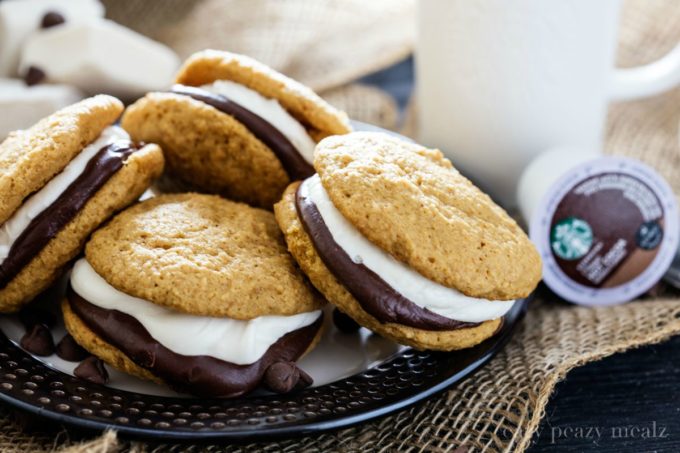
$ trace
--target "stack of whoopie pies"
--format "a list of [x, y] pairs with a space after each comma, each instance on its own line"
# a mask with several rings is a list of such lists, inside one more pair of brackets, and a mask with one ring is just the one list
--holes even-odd
[[[306, 87], [249, 58], [209, 49], [189, 57], [169, 91], [150, 93], [126, 109], [119, 127], [112, 125], [123, 110], [118, 100], [100, 95], [63, 110], [28, 130], [15, 133], [0, 146], [0, 216], [0, 310], [13, 312], [51, 284], [84, 247], [84, 256], [74, 263], [62, 308], [66, 328], [78, 344], [94, 355], [80, 366], [80, 376], [98, 383], [106, 380], [100, 360], [122, 371], [196, 395], [234, 397], [260, 387], [283, 393], [309, 386], [313, 380], [294, 363], [313, 348], [321, 337], [325, 299], [359, 324], [397, 342], [421, 349], [453, 350], [470, 347], [495, 334], [516, 299], [526, 297], [540, 280], [541, 260], [528, 238], [507, 214], [453, 168], [441, 153], [380, 133], [352, 133], [346, 115], [332, 107]], [[159, 195], [129, 207], [104, 224], [113, 214], [131, 204], [164, 171], [160, 187], [180, 193]]]

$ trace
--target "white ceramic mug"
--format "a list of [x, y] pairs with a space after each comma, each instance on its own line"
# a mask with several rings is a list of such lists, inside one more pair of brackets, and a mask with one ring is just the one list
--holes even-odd
[[503, 204], [514, 207], [517, 181], [523, 169], [538, 153], [556, 146], [568, 145], [588, 149], [601, 149], [607, 104], [611, 100], [631, 99], [656, 94], [680, 83], [680, 45], [659, 61], [644, 66], [630, 69], [613, 69], [621, 0], [420, 0], [418, 16], [419, 31], [416, 52], [416, 89], [418, 104], [419, 139], [422, 143], [442, 149], [457, 167]]

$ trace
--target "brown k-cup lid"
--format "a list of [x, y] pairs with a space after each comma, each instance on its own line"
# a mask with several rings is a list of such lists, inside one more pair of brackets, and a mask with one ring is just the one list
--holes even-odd
[[650, 167], [636, 160], [620, 157], [604, 156], [587, 160], [565, 171], [549, 186], [536, 206], [530, 220], [530, 236], [539, 249], [543, 262], [543, 278], [547, 285], [560, 296], [574, 303], [597, 306], [627, 302], [646, 292], [664, 276], [678, 250], [679, 234], [679, 216], [675, 196], [666, 181]]

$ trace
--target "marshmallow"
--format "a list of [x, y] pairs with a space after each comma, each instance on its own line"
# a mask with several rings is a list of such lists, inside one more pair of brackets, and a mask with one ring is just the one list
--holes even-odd
[[299, 121], [284, 109], [277, 100], [267, 98], [258, 92], [238, 83], [226, 80], [218, 80], [213, 83], [201, 86], [201, 89], [225, 96], [228, 99], [237, 103], [268, 122], [279, 131], [290, 141], [300, 154], [308, 163], [313, 164], [313, 155], [316, 144]]
[[165, 46], [111, 21], [102, 19], [78, 24], [67, 24], [43, 30], [31, 36], [24, 45], [20, 66], [21, 73], [25, 73], [31, 66], [37, 67], [46, 73], [47, 80], [51, 82], [73, 84], [89, 94], [105, 93], [128, 99], [138, 97], [149, 91], [164, 89], [170, 86], [175, 72], [179, 65], [179, 58], [172, 50]]
[[348, 221], [332, 203], [317, 174], [304, 181], [300, 188], [302, 195], [311, 199], [332, 236], [335, 243], [357, 264], [361, 264], [374, 273], [397, 292], [418, 306], [446, 318], [466, 322], [482, 322], [498, 318], [506, 314], [512, 307], [515, 301], [494, 301], [466, 296], [455, 289], [446, 287], [428, 279], [406, 265], [398, 261], [389, 254], [371, 242], [353, 225]]
[[260, 316], [249, 320], [238, 320], [225, 317], [213, 317], [181, 313], [123, 293], [112, 286], [92, 268], [84, 257], [75, 263], [70, 280], [73, 290], [91, 304], [109, 310], [117, 310], [134, 318], [146, 329], [153, 339], [175, 353], [187, 356], [208, 356], [239, 365], [249, 365], [260, 359], [275, 342], [286, 334], [313, 324], [322, 314], [321, 309], [287, 316], [279, 315]]
[[21, 80], [13, 79], [0, 79], [0, 109], [3, 113], [0, 117], [0, 141], [4, 139], [11, 131], [28, 128], [41, 119], [68, 105], [75, 103], [85, 97], [77, 89], [64, 85], [39, 85], [28, 87]]
[[67, 23], [82, 23], [104, 16], [104, 9], [99, 0], [4, 0], [0, 4], [0, 77], [7, 77], [16, 76], [19, 61], [20, 49], [24, 42], [32, 33], [40, 28], [44, 15], [49, 12], [56, 12], [63, 16]]

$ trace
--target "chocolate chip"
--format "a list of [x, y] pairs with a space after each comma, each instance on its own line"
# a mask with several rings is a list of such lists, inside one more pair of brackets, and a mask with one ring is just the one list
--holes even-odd
[[297, 367], [294, 362], [285, 362], [277, 362], [269, 366], [266, 371], [264, 377], [264, 383], [267, 388], [276, 393], [287, 393], [295, 389], [300, 389], [311, 385], [313, 379], [305, 372]]
[[75, 376], [93, 383], [100, 384], [104, 384], [108, 382], [109, 376], [107, 371], [104, 366], [103, 362], [98, 358], [92, 355], [80, 363], [74, 370], [74, 374]]
[[30, 66], [24, 77], [24, 81], [28, 86], [32, 86], [38, 84], [46, 78], [46, 74], [43, 70], [39, 68], [34, 66]]
[[313, 378], [301, 368], [297, 367], [297, 369], [299, 373], [300, 378], [296, 386], [296, 390], [300, 390], [309, 386], [313, 384]]
[[45, 29], [48, 28], [65, 23], [66, 21], [63, 15], [57, 12], [49, 11], [43, 17], [41, 23], [41, 28]]
[[341, 331], [347, 333], [351, 333], [355, 332], [359, 330], [361, 326], [357, 323], [349, 316], [339, 310], [335, 308], [332, 315], [335, 326]]
[[138, 353], [134, 355], [133, 360], [136, 363], [140, 366], [144, 368], [153, 368], [156, 362], [156, 355], [153, 350], [143, 349]]
[[294, 389], [300, 379], [300, 375], [296, 365], [291, 362], [276, 362], [268, 367], [265, 373], [264, 380], [265, 385], [271, 390], [277, 393], [287, 393]]
[[76, 342], [70, 334], [66, 334], [56, 346], [56, 354], [62, 359], [73, 362], [78, 362], [83, 360], [88, 357], [89, 353]]
[[22, 348], [35, 355], [42, 356], [48, 356], [54, 353], [55, 348], [52, 336], [50, 331], [44, 324], [35, 324], [21, 339], [20, 344]]
[[49, 328], [54, 327], [56, 322], [56, 318], [54, 314], [45, 310], [29, 306], [23, 309], [19, 313], [19, 319], [26, 329], [26, 330], [30, 330], [37, 324], [42, 324]]

